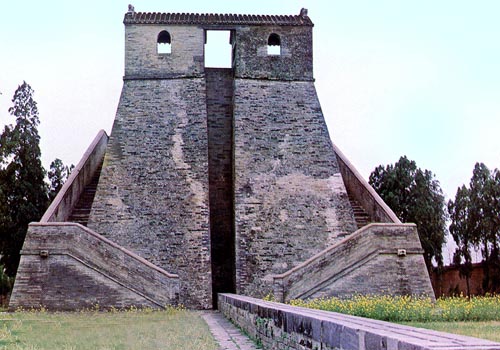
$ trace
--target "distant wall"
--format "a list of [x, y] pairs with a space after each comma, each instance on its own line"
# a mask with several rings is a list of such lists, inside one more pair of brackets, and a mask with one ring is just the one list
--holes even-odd
[[423, 257], [423, 252], [418, 237], [416, 226], [412, 224], [371, 224], [359, 230], [287, 272], [274, 276], [274, 296], [279, 301], [289, 301], [293, 299], [299, 299], [329, 297], [349, 297], [356, 293], [366, 294], [417, 295], [434, 296]]
[[104, 130], [100, 130], [76, 167], [72, 171], [69, 177], [43, 216], [40, 222], [63, 222], [67, 220], [78, 201], [86, 185], [90, 183], [96, 171], [103, 159], [107, 147], [108, 137]]
[[76, 223], [30, 224], [21, 255], [21, 259], [9, 306], [12, 311], [18, 308], [38, 308], [42, 306], [51, 310], [75, 310], [93, 307], [97, 305], [104, 308], [138, 306], [161, 308], [169, 304], [177, 304], [179, 296], [179, 280], [177, 275], [171, 274], [155, 266], [131, 252], [88, 229]]
[[262, 345], [263, 349], [289, 349], [296, 350], [313, 349], [336, 350], [431, 350], [448, 349], [461, 350], [484, 349], [496, 350], [500, 349], [500, 343], [469, 337], [407, 326], [381, 321], [330, 312], [297, 307], [231, 294], [219, 294], [219, 310], [230, 320], [256, 341]]
[[[436, 296], [436, 297], [445, 296], [452, 296], [460, 294], [467, 295], [467, 289], [466, 278], [460, 277], [458, 267], [452, 266], [445, 266], [439, 275], [435, 269], [431, 275], [431, 280]], [[469, 282], [471, 295], [484, 295], [484, 291], [482, 287], [482, 283], [484, 278], [484, 272], [482, 264], [478, 263], [479, 264], [473, 264], [473, 268]]]

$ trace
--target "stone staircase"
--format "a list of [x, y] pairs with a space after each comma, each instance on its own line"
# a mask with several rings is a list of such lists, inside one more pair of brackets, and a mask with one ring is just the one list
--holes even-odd
[[179, 276], [168, 272], [139, 256], [133, 252], [113, 242], [101, 235], [79, 224], [71, 222], [51, 222], [47, 223], [30, 223], [23, 247], [17, 276], [9, 305], [11, 311], [21, 307], [27, 309], [44, 307], [50, 310], [58, 311], [81, 310], [93, 308], [99, 305], [102, 309], [140, 307], [163, 308], [167, 305], [176, 305], [179, 301]]
[[85, 187], [77, 203], [71, 213], [67, 221], [72, 222], [78, 223], [84, 226], [87, 226], [88, 221], [94, 199], [96, 192], [99, 179], [102, 168], [102, 161], [96, 171], [93, 177], [91, 182]]
[[353, 209], [354, 217], [358, 229], [359, 229], [371, 223], [371, 219], [369, 215], [360, 204], [360, 203], [350, 196], [349, 195], [349, 200]]
[[[412, 224], [380, 223], [371, 223], [339, 241], [305, 261], [280, 275], [272, 275], [274, 296], [277, 301], [286, 302], [295, 299], [303, 299], [327, 297], [335, 296], [341, 298], [352, 296], [353, 291], [363, 294], [385, 295], [388, 293], [396, 295], [433, 295], [432, 287], [427, 274], [423, 272], [407, 278], [409, 271], [426, 271], [416, 225]], [[377, 276], [377, 283], [373, 283], [373, 276]], [[404, 249], [404, 254], [399, 253]]]

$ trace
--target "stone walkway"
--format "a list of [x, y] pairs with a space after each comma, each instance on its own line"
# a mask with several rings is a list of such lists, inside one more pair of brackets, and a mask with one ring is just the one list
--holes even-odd
[[202, 311], [201, 315], [208, 325], [212, 334], [220, 346], [219, 350], [254, 350], [261, 349], [256, 346], [256, 344], [245, 335], [229, 321], [219, 312], [215, 311]]

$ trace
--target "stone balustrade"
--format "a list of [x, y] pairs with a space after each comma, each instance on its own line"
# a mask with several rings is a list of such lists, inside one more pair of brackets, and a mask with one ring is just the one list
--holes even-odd
[[470, 350], [474, 349], [491, 350], [500, 350], [500, 343], [464, 336], [406, 326], [387, 322], [352, 316], [331, 312], [303, 308], [231, 294], [219, 294], [218, 305], [222, 313], [245, 332], [266, 350], [282, 349], [301, 350], [309, 349], [316, 350], [453, 350]]

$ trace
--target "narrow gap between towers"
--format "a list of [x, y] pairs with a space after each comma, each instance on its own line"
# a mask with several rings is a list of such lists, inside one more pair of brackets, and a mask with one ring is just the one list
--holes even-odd
[[213, 57], [205, 56], [205, 67], [208, 140], [210, 227], [211, 251], [212, 283], [213, 306], [217, 309], [217, 293], [227, 292], [234, 293], [236, 289], [235, 276], [235, 244], [234, 221], [233, 172], [233, 69], [231, 69], [232, 51], [229, 31], [206, 31], [206, 41], [205, 53]]

